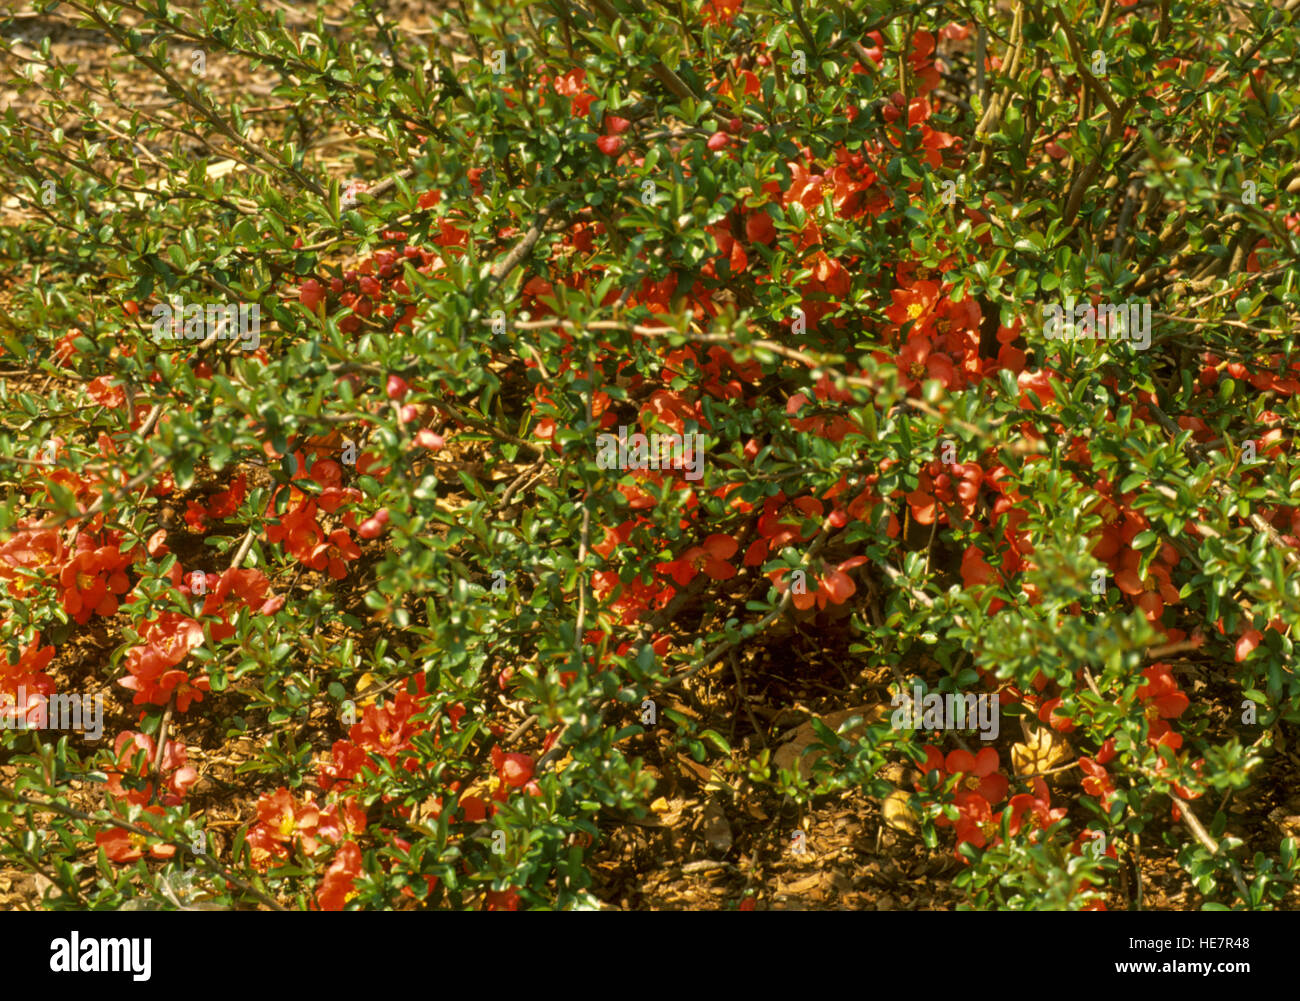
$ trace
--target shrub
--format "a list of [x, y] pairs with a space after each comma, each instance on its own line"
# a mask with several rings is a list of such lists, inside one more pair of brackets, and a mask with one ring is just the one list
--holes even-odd
[[[251, 0], [200, 6], [70, 1], [112, 72], [92, 78], [57, 49], [8, 28], [1, 152], [10, 213], [0, 255], [23, 273], [4, 301], [0, 457], [9, 475], [0, 512], [0, 686], [32, 714], [53, 694], [100, 694], [107, 704], [102, 742], [7, 729], [0, 854], [48, 879], [45, 907], [175, 906], [529, 908], [598, 906], [590, 861], [612, 824], [644, 815], [656, 789], [645, 760], [661, 743], [705, 763], [724, 797], [774, 796], [801, 811], [856, 790], [880, 802], [886, 819], [963, 862], [955, 882], [973, 906], [1097, 908], [1142, 898], [1130, 875], [1140, 850], [1174, 853], [1204, 906], [1268, 907], [1294, 898], [1294, 839], [1245, 855], [1226, 801], [1269, 796], [1274, 745], [1300, 717], [1290, 634], [1300, 618], [1294, 428], [1300, 364], [1291, 351], [1300, 152], [1291, 11], [1167, 2], [952, 13], [933, 4], [723, 2], [466, 3], [411, 32], [366, 0], [295, 23]], [[794, 677], [834, 662], [851, 667], [841, 706], [870, 681], [884, 709], [813, 727], [821, 753], [792, 763], [688, 710], [757, 670]], [[910, 695], [996, 695], [1003, 727], [989, 739], [932, 732], [931, 703], [899, 704]], [[787, 849], [778, 823], [765, 850]]]

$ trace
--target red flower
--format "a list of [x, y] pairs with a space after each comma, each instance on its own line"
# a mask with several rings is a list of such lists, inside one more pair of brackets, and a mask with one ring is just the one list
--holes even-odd
[[507, 786], [514, 788], [523, 787], [531, 781], [534, 771], [534, 763], [531, 756], [515, 753], [503, 753], [498, 746], [494, 745], [491, 751], [493, 766], [502, 782]]
[[[996, 833], [998, 821], [994, 816], [989, 803], [984, 796], [974, 792], [966, 792], [957, 794], [956, 801], [959, 815], [955, 825], [957, 844], [969, 843], [978, 848], [983, 848], [988, 844], [996, 842]], [[965, 859], [958, 851], [958, 857]]]
[[[975, 586], [985, 586], [1002, 581], [976, 545], [969, 545], [963, 554], [960, 570], [964, 586], [968, 588]], [[1000, 599], [995, 599], [990, 607], [990, 612], [995, 612], [1004, 605]]]
[[192, 650], [204, 643], [203, 627], [195, 620], [174, 612], [164, 612], [147, 624], [140, 634], [145, 643], [131, 649], [127, 655], [128, 676], [118, 682], [122, 687], [135, 691], [134, 704], [165, 705], [175, 693], [177, 711], [185, 712], [192, 701], [203, 701], [202, 693], [210, 688], [207, 676], [203, 675], [191, 680], [186, 671], [176, 668]]
[[299, 302], [309, 310], [314, 313], [318, 304], [325, 299], [325, 289], [314, 277], [303, 282], [299, 289]]
[[[1070, 849], [1071, 855], [1081, 855], [1086, 849], [1091, 856], [1097, 851], [1096, 847], [1105, 842], [1106, 846], [1103, 856], [1118, 860], [1118, 854], [1112, 839], [1105, 839], [1103, 833], [1086, 827], [1073, 842]], [[1103, 904], [1100, 908], [1090, 906], [1082, 909], [1105, 909]]]
[[386, 384], [386, 394], [390, 400], [401, 401], [409, 393], [410, 389], [409, 385], [402, 377], [395, 375], [389, 375]]
[[222, 620], [222, 624], [211, 626], [214, 639], [223, 639], [234, 634], [234, 627], [229, 620], [238, 613], [240, 604], [256, 615], [272, 615], [284, 606], [284, 596], [275, 596], [270, 593], [270, 582], [262, 571], [255, 569], [228, 569], [219, 576], [212, 590], [206, 594], [201, 613], [204, 617], [216, 616]]
[[297, 845], [309, 856], [314, 855], [320, 845], [320, 839], [331, 840], [339, 836], [337, 818], [333, 820], [326, 833], [320, 832], [321, 812], [311, 797], [299, 803], [286, 788], [280, 787], [275, 792], [263, 795], [257, 803], [258, 819], [250, 831], [246, 842], [253, 848], [253, 863], [262, 869], [272, 858], [285, 858], [292, 846]]
[[17, 573], [20, 569], [37, 570], [47, 567], [54, 569], [62, 562], [64, 554], [63, 542], [57, 530], [39, 528], [35, 520], [19, 520], [12, 536], [0, 546], [0, 579], [4, 579], [11, 594], [18, 596], [39, 585], [29, 577]]
[[1012, 835], [1019, 833], [1024, 818], [1027, 813], [1031, 820], [1031, 829], [1042, 830], [1064, 817], [1068, 812], [1065, 807], [1051, 808], [1049, 791], [1042, 777], [1037, 775], [1034, 780], [1034, 795], [1022, 793], [1012, 797], [1009, 802], [1009, 830]]
[[[117, 862], [133, 862], [143, 857], [146, 849], [152, 857], [160, 859], [171, 858], [177, 850], [174, 845], [156, 842], [150, 845], [149, 840], [145, 835], [115, 826], [108, 830], [96, 834], [95, 839], [97, 846], [102, 847], [110, 860]], [[149, 806], [144, 808], [144, 813], [154, 816], [165, 816], [163, 809], [158, 806]], [[135, 821], [135, 826], [148, 830], [149, 826], [142, 815]]]
[[1039, 720], [1060, 733], [1070, 733], [1076, 729], [1076, 725], [1072, 718], [1056, 711], [1064, 699], [1059, 696], [1051, 699], [1046, 700], [1040, 705], [1037, 715]]
[[907, 393], [914, 393], [922, 382], [933, 379], [939, 381], [946, 390], [958, 382], [958, 373], [950, 357], [945, 354], [934, 352], [930, 338], [921, 336], [912, 338], [899, 352], [897, 362], [900, 386]]
[[285, 550], [297, 559], [304, 562], [312, 558], [312, 553], [325, 535], [315, 519], [316, 509], [314, 502], [306, 500], [280, 517], [278, 523], [267, 525], [267, 540], [272, 543], [283, 543]]
[[[416, 676], [416, 693], [412, 694], [402, 688], [394, 698], [382, 706], [372, 704], [364, 708], [361, 720], [349, 728], [349, 741], [337, 741], [332, 748], [333, 763], [321, 769], [321, 785], [327, 788], [336, 782], [350, 779], [363, 770], [373, 767], [368, 755], [376, 754], [391, 762], [409, 750], [411, 737], [428, 729], [428, 722], [412, 722], [412, 717], [423, 711], [425, 697], [423, 674]], [[402, 764], [414, 767], [414, 758], [407, 758]]]
[[706, 0], [701, 12], [706, 24], [715, 27], [725, 24], [730, 25], [741, 8], [742, 0]]
[[1158, 558], [1150, 563], [1145, 576], [1138, 575], [1143, 554], [1136, 550], [1128, 549], [1121, 559], [1121, 568], [1115, 575], [1116, 584], [1123, 593], [1135, 598], [1136, 603], [1150, 621], [1157, 621], [1163, 613], [1166, 604], [1179, 604], [1179, 591], [1172, 586], [1168, 565]]
[[1168, 665], [1157, 663], [1144, 670], [1141, 675], [1147, 680], [1137, 690], [1137, 697], [1145, 703], [1144, 713], [1148, 721], [1148, 741], [1154, 745], [1162, 743], [1174, 750], [1181, 746], [1182, 739], [1165, 720], [1179, 718], [1189, 705], [1188, 697], [1180, 691]]
[[[25, 688], [29, 694], [52, 695], [54, 688], [54, 680], [44, 673], [56, 652], [53, 646], [40, 647], [39, 634], [20, 651], [17, 662], [9, 662], [6, 656], [0, 654], [0, 692], [17, 694], [19, 687]], [[6, 619], [0, 626], [0, 635], [12, 635], [12, 623]]]
[[623, 138], [616, 136], [602, 136], [597, 139], [597, 145], [600, 151], [608, 156], [616, 156], [622, 151], [624, 143]]
[[657, 564], [657, 571], [670, 573], [674, 581], [680, 586], [686, 587], [701, 571], [714, 580], [725, 580], [734, 577], [738, 571], [727, 561], [738, 551], [738, 542], [727, 534], [713, 534], [706, 538], [702, 545], [690, 548], [675, 561]]
[[1137, 697], [1149, 703], [1146, 711], [1149, 718], [1171, 719], [1179, 717], [1189, 705], [1189, 700], [1179, 689], [1177, 683], [1173, 678], [1171, 669], [1167, 664], [1155, 663], [1143, 671], [1142, 675], [1146, 680], [1137, 690]]
[[[108, 793], [112, 796], [140, 805], [148, 805], [153, 793], [152, 783], [144, 780], [151, 772], [155, 756], [155, 742], [150, 736], [132, 731], [124, 731], [117, 736], [114, 747], [118, 767], [105, 769]], [[187, 764], [187, 754], [183, 744], [168, 740], [165, 746], [161, 764], [161, 776], [168, 792], [159, 798], [163, 806], [179, 805], [190, 788], [198, 779], [198, 772]], [[130, 778], [130, 785], [124, 785], [122, 780]]]
[[329, 541], [318, 544], [304, 563], [315, 570], [327, 569], [332, 578], [341, 580], [347, 576], [346, 563], [360, 557], [361, 551], [346, 530], [340, 529], [331, 533]]
[[363, 834], [366, 830], [367, 822], [366, 813], [355, 797], [348, 797], [341, 803], [334, 803], [320, 812], [317, 831], [321, 839], [329, 844], [336, 844], [349, 834], [355, 836]]
[[867, 562], [866, 556], [857, 556], [844, 561], [831, 569], [823, 575], [816, 598], [819, 608], [825, 608], [827, 604], [841, 605], [856, 592], [856, 585], [846, 571]]
[[500, 910], [517, 911], [521, 902], [520, 894], [513, 888], [509, 888], [503, 891], [488, 891], [486, 895], [485, 904], [486, 909], [490, 911]]
[[349, 900], [356, 896], [355, 882], [362, 870], [362, 858], [360, 849], [355, 842], [347, 841], [341, 846], [329, 866], [316, 896], [316, 902], [322, 911], [342, 911]]
[[1081, 769], [1089, 776], [1083, 779], [1082, 784], [1084, 791], [1098, 798], [1104, 808], [1108, 809], [1111, 801], [1115, 794], [1115, 789], [1107, 771], [1101, 764], [1086, 756], [1082, 756], [1078, 759]]
[[[551, 85], [555, 93], [570, 97], [572, 101], [572, 116], [580, 118], [586, 117], [589, 113], [590, 106], [595, 100], [595, 95], [585, 91], [585, 69], [578, 67], [556, 78]], [[547, 79], [542, 77], [542, 88], [546, 87]]]
[[949, 753], [945, 761], [945, 769], [949, 776], [962, 775], [958, 789], [977, 793], [990, 803], [1000, 802], [1006, 795], [1009, 784], [1007, 779], [997, 772], [999, 761], [998, 753], [994, 748], [985, 746], [976, 754], [963, 750], [956, 750]]
[[1247, 629], [1241, 636], [1235, 646], [1234, 656], [1235, 662], [1240, 662], [1247, 658], [1252, 651], [1259, 645], [1263, 637], [1260, 631], [1253, 629]]
[[113, 546], [106, 546], [98, 549], [81, 551], [60, 572], [60, 583], [63, 588], [62, 603], [65, 610], [80, 624], [86, 624], [93, 614], [109, 617], [117, 613], [118, 605], [117, 596], [130, 590], [130, 583], [124, 572], [130, 561]]
[[940, 290], [938, 284], [932, 281], [919, 281], [910, 287], [896, 288], [891, 290], [892, 305], [884, 310], [890, 321], [901, 326], [907, 323], [912, 323], [911, 334], [916, 335], [928, 332], [927, 321], [939, 298]]
[[748, 549], [743, 562], [748, 566], [761, 565], [770, 551], [777, 551], [794, 541], [812, 537], [816, 529], [809, 531], [805, 537], [799, 522], [784, 520], [798, 513], [806, 517], [822, 518], [824, 507], [816, 498], [802, 497], [789, 502], [782, 492], [764, 501], [762, 514], [757, 521], [757, 533], [759, 537]]
[[379, 508], [372, 517], [362, 522], [357, 531], [358, 536], [365, 540], [372, 540], [382, 535], [389, 520], [389, 512], [387, 508]]
[[[841, 605], [856, 592], [856, 586], [848, 571], [867, 562], [865, 555], [848, 559], [833, 567], [823, 564], [823, 574], [818, 578], [816, 590], [809, 592], [806, 588], [801, 592], [795, 592], [792, 599], [794, 606], [801, 611], [809, 610], [815, 605], [820, 611], [830, 605]], [[793, 585], [785, 578], [789, 571], [782, 569], [768, 574], [783, 595]]]
[[115, 408], [125, 404], [125, 391], [119, 386], [113, 385], [107, 376], [101, 376], [91, 381], [87, 386], [87, 393], [101, 406], [108, 408]]

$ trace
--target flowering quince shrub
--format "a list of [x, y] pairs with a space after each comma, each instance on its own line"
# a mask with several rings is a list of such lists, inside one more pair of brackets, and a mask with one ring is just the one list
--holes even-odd
[[[463, 4], [414, 32], [371, 18], [369, 3], [295, 15], [246, 0], [190, 7], [68, 1], [58, 15], [100, 37], [124, 72], [145, 74], [171, 98], [138, 111], [45, 46], [2, 35], [19, 102], [0, 115], [0, 183], [15, 221], [0, 236], [0, 272], [19, 274], [0, 310], [0, 694], [4, 707], [0, 856], [48, 878], [47, 908], [174, 905], [178, 873], [207, 906], [307, 909], [598, 907], [592, 863], [614, 826], [645, 814], [657, 791], [645, 758], [668, 748], [702, 763], [736, 800], [769, 794], [803, 810], [854, 793], [948, 861], [966, 907], [1141, 907], [1142, 857], [1175, 860], [1197, 907], [1295, 906], [1296, 843], [1264, 822], [1300, 717], [1292, 632], [1300, 623], [1300, 358], [1292, 350], [1300, 184], [1295, 11], [1179, 3], [992, 7], [744, 2]], [[829, 664], [844, 707], [881, 701], [885, 714], [815, 727], [821, 753], [797, 767], [780, 763], [740, 687], [747, 672], [796, 680]], [[1000, 729], [971, 736], [889, 708], [914, 691], [995, 698]], [[56, 696], [102, 697], [102, 739], [33, 723]], [[1052, 308], [1093, 310], [1140, 302], [1107, 336], [1064, 336]], [[730, 706], [722, 726], [677, 708], [679, 698]], [[677, 442], [675, 461], [650, 462], [640, 436]], [[786, 852], [788, 833], [772, 825], [760, 852]]]

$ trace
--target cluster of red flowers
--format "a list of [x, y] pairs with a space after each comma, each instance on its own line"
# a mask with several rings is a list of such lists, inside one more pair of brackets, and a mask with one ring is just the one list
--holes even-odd
[[[331, 459], [318, 459], [307, 468], [302, 451], [294, 454], [297, 469], [288, 488], [288, 510], [275, 519], [276, 494], [269, 500], [266, 515], [268, 519], [267, 538], [269, 542], [282, 544], [286, 552], [311, 569], [327, 573], [336, 580], [347, 576], [347, 563], [359, 558], [362, 553], [350, 534], [357, 529], [355, 513], [350, 510], [345, 513], [342, 526], [327, 533], [319, 522], [320, 515], [332, 515], [345, 504], [356, 505], [364, 496], [356, 488], [342, 486], [343, 475], [341, 464]], [[310, 495], [295, 484], [304, 479], [313, 481], [321, 489]]]
[[120, 548], [120, 532], [105, 531], [104, 544], [96, 546], [85, 534], [77, 534], [74, 556], [61, 567], [58, 579], [62, 590], [61, 596], [63, 608], [79, 624], [86, 624], [94, 614], [106, 617], [115, 615], [119, 607], [119, 596], [125, 595], [132, 586], [126, 572], [138, 555], [135, 548], [123, 553]]
[[[45, 672], [56, 652], [54, 646], [42, 646], [38, 634], [20, 649], [17, 660], [11, 660], [0, 652], [0, 694], [16, 695], [21, 688], [30, 693], [49, 695], [54, 692], [55, 681]], [[16, 632], [13, 622], [6, 619], [0, 632], [7, 636], [12, 635]]]
[[[179, 563], [171, 567], [170, 578], [183, 596], [200, 595], [205, 599], [198, 619], [173, 611], [162, 611], [137, 628], [142, 642], [128, 650], [126, 660], [128, 675], [118, 683], [135, 693], [134, 704], [166, 705], [174, 697], [177, 712], [185, 712], [192, 702], [203, 702], [203, 693], [211, 689], [207, 675], [192, 676], [181, 667], [191, 652], [205, 644], [205, 625], [213, 640], [218, 642], [234, 635], [237, 629], [231, 620], [242, 607], [257, 615], [272, 615], [284, 605], [283, 597], [271, 595], [269, 581], [260, 570], [230, 569], [214, 576], [198, 572], [188, 575], [188, 584]], [[159, 555], [167, 550], [161, 540], [155, 547]], [[208, 581], [211, 576], [213, 589], [208, 590]]]
[[309, 858], [315, 855], [321, 844], [335, 845], [347, 834], [357, 836], [365, 832], [367, 816], [355, 797], [348, 797], [321, 809], [310, 796], [300, 802], [286, 788], [280, 787], [274, 792], [260, 796], [257, 806], [258, 821], [250, 828], [247, 840], [252, 847], [254, 864], [264, 871], [271, 859], [286, 859], [294, 847], [300, 848]]
[[[323, 306], [328, 313], [340, 308], [350, 310], [352, 314], [339, 321], [339, 328], [346, 333], [356, 333], [371, 317], [388, 321], [395, 330], [411, 326], [417, 314], [411, 291], [403, 275], [403, 263], [408, 260], [422, 275], [443, 268], [445, 261], [436, 252], [407, 244], [407, 232], [399, 230], [382, 232], [381, 238], [396, 245], [391, 249], [381, 249], [341, 276], [322, 280], [313, 276], [288, 292], [314, 314]], [[444, 220], [440, 234], [433, 243], [458, 250], [464, 247], [468, 234]], [[441, 197], [434, 191], [420, 196], [420, 208], [431, 208]]]
[[[1067, 816], [1066, 807], [1053, 807], [1046, 782], [1040, 775], [1032, 779], [1032, 791], [1012, 795], [1001, 810], [995, 808], [1007, 798], [1010, 781], [998, 771], [998, 751], [986, 746], [977, 753], [961, 750], [951, 751], [946, 757], [935, 747], [926, 744], [923, 769], [932, 790], [951, 788], [957, 818], [953, 821], [944, 813], [937, 818], [936, 826], [955, 828], [956, 842], [955, 855], [965, 863], [969, 860], [958, 850], [963, 843], [981, 849], [1001, 843], [1001, 831], [1004, 819], [1011, 837], [1025, 834], [1032, 842]], [[1083, 781], [1086, 790], [1105, 799], [1114, 789], [1094, 779], [1094, 769], [1104, 776], [1104, 768], [1085, 757], [1083, 769], [1090, 777]], [[1094, 832], [1085, 830], [1070, 847], [1073, 854], [1080, 854], [1090, 842]], [[1097, 757], [1102, 764], [1115, 754], [1111, 741]], [[1106, 909], [1098, 900], [1084, 909]], [[1117, 855], [1111, 845], [1106, 852], [1112, 859]]]
[[[322, 764], [317, 775], [320, 787], [338, 796], [349, 797], [354, 786], [360, 791], [367, 775], [376, 772], [375, 758], [411, 772], [419, 766], [412, 741], [429, 732], [433, 721], [423, 718], [431, 708], [423, 674], [412, 677], [386, 703], [363, 706], [360, 720], [349, 727], [348, 739], [334, 742], [329, 762]], [[496, 745], [491, 750], [491, 763], [498, 782], [491, 791], [477, 783], [467, 788], [460, 780], [449, 783], [446, 791], [456, 798], [452, 822], [482, 823], [496, 811], [496, 803], [504, 802], [512, 789], [519, 789], [530, 795], [540, 795], [540, 789], [534, 779], [534, 760], [530, 755], [504, 752]], [[329, 910], [347, 900], [346, 877], [356, 875], [347, 855], [337, 870], [332, 866], [333, 880], [327, 879], [317, 900], [321, 907]], [[453, 730], [457, 730], [467, 709], [458, 703], [446, 708], [446, 716]], [[430, 805], [432, 818], [440, 818], [444, 808], [444, 796], [436, 796]], [[403, 852], [411, 847], [392, 832], [385, 832]], [[397, 803], [390, 806], [400, 816], [410, 816], [411, 808]], [[432, 876], [425, 877], [431, 890], [435, 881]]]
[[[117, 736], [114, 746], [115, 764], [105, 769], [107, 794], [116, 809], [121, 810], [128, 806], [140, 806], [143, 812], [132, 825], [145, 830], [152, 829], [148, 817], [165, 817], [164, 807], [179, 805], [198, 778], [198, 772], [188, 765], [185, 746], [173, 741], [166, 741], [160, 760], [156, 754], [156, 742], [146, 734], [124, 731]], [[176, 846], [122, 826], [113, 825], [96, 834], [96, 843], [112, 861], [125, 863], [134, 862], [148, 853], [152, 858], [165, 859], [175, 856]], [[151, 777], [155, 760], [160, 762], [158, 776], [162, 787], [156, 790]]]

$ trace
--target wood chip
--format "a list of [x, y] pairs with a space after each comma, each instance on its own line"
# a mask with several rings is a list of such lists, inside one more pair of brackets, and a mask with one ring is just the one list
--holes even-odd
[[781, 886], [780, 891], [784, 893], [795, 894], [799, 894], [806, 893], [820, 887], [823, 877], [821, 873], [815, 873], [811, 875]]

